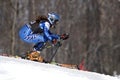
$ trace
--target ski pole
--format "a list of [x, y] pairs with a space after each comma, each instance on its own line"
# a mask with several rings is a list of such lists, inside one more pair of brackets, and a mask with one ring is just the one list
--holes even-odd
[[57, 47], [53, 54], [48, 62], [50, 63], [50, 61], [51, 63], [58, 50], [61, 45], [61, 43], [59, 41], [56, 46], [57, 46]]

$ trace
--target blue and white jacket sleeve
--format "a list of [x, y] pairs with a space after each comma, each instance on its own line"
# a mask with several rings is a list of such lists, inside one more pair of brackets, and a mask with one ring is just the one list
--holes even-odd
[[47, 22], [45, 22], [43, 27], [43, 31], [46, 38], [51, 41], [54, 39], [59, 39], [61, 37], [59, 35], [51, 33], [49, 29], [50, 29], [50, 24]]

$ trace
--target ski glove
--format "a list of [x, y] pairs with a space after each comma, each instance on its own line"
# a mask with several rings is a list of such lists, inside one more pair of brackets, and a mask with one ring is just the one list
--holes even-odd
[[54, 46], [59, 46], [59, 47], [63, 44], [59, 43], [61, 42], [56, 39], [53, 39], [52, 44], [54, 44]]
[[60, 35], [60, 39], [65, 40], [69, 38], [69, 34], [65, 34], [67, 33]]
[[57, 43], [57, 39], [53, 39], [52, 42], [52, 44], [56, 44]]

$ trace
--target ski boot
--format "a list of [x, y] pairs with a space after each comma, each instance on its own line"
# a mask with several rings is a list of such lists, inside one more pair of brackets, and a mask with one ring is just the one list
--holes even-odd
[[40, 56], [40, 52], [38, 51], [32, 51], [27, 54], [27, 59], [32, 61], [43, 62], [44, 60], [42, 56]]

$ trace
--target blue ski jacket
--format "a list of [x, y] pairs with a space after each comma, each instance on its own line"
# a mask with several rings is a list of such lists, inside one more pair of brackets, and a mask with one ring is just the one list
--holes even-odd
[[51, 33], [50, 28], [50, 23], [46, 21], [42, 22], [40, 22], [38, 27], [42, 29], [44, 31], [41, 33], [37, 34], [33, 33], [32, 28], [31, 30], [31, 25], [30, 24], [26, 24], [23, 26], [22, 27], [19, 31], [19, 35], [22, 40], [28, 43], [34, 43], [35, 44], [41, 42], [52, 41], [54, 39], [58, 39], [61, 37], [59, 35]]

